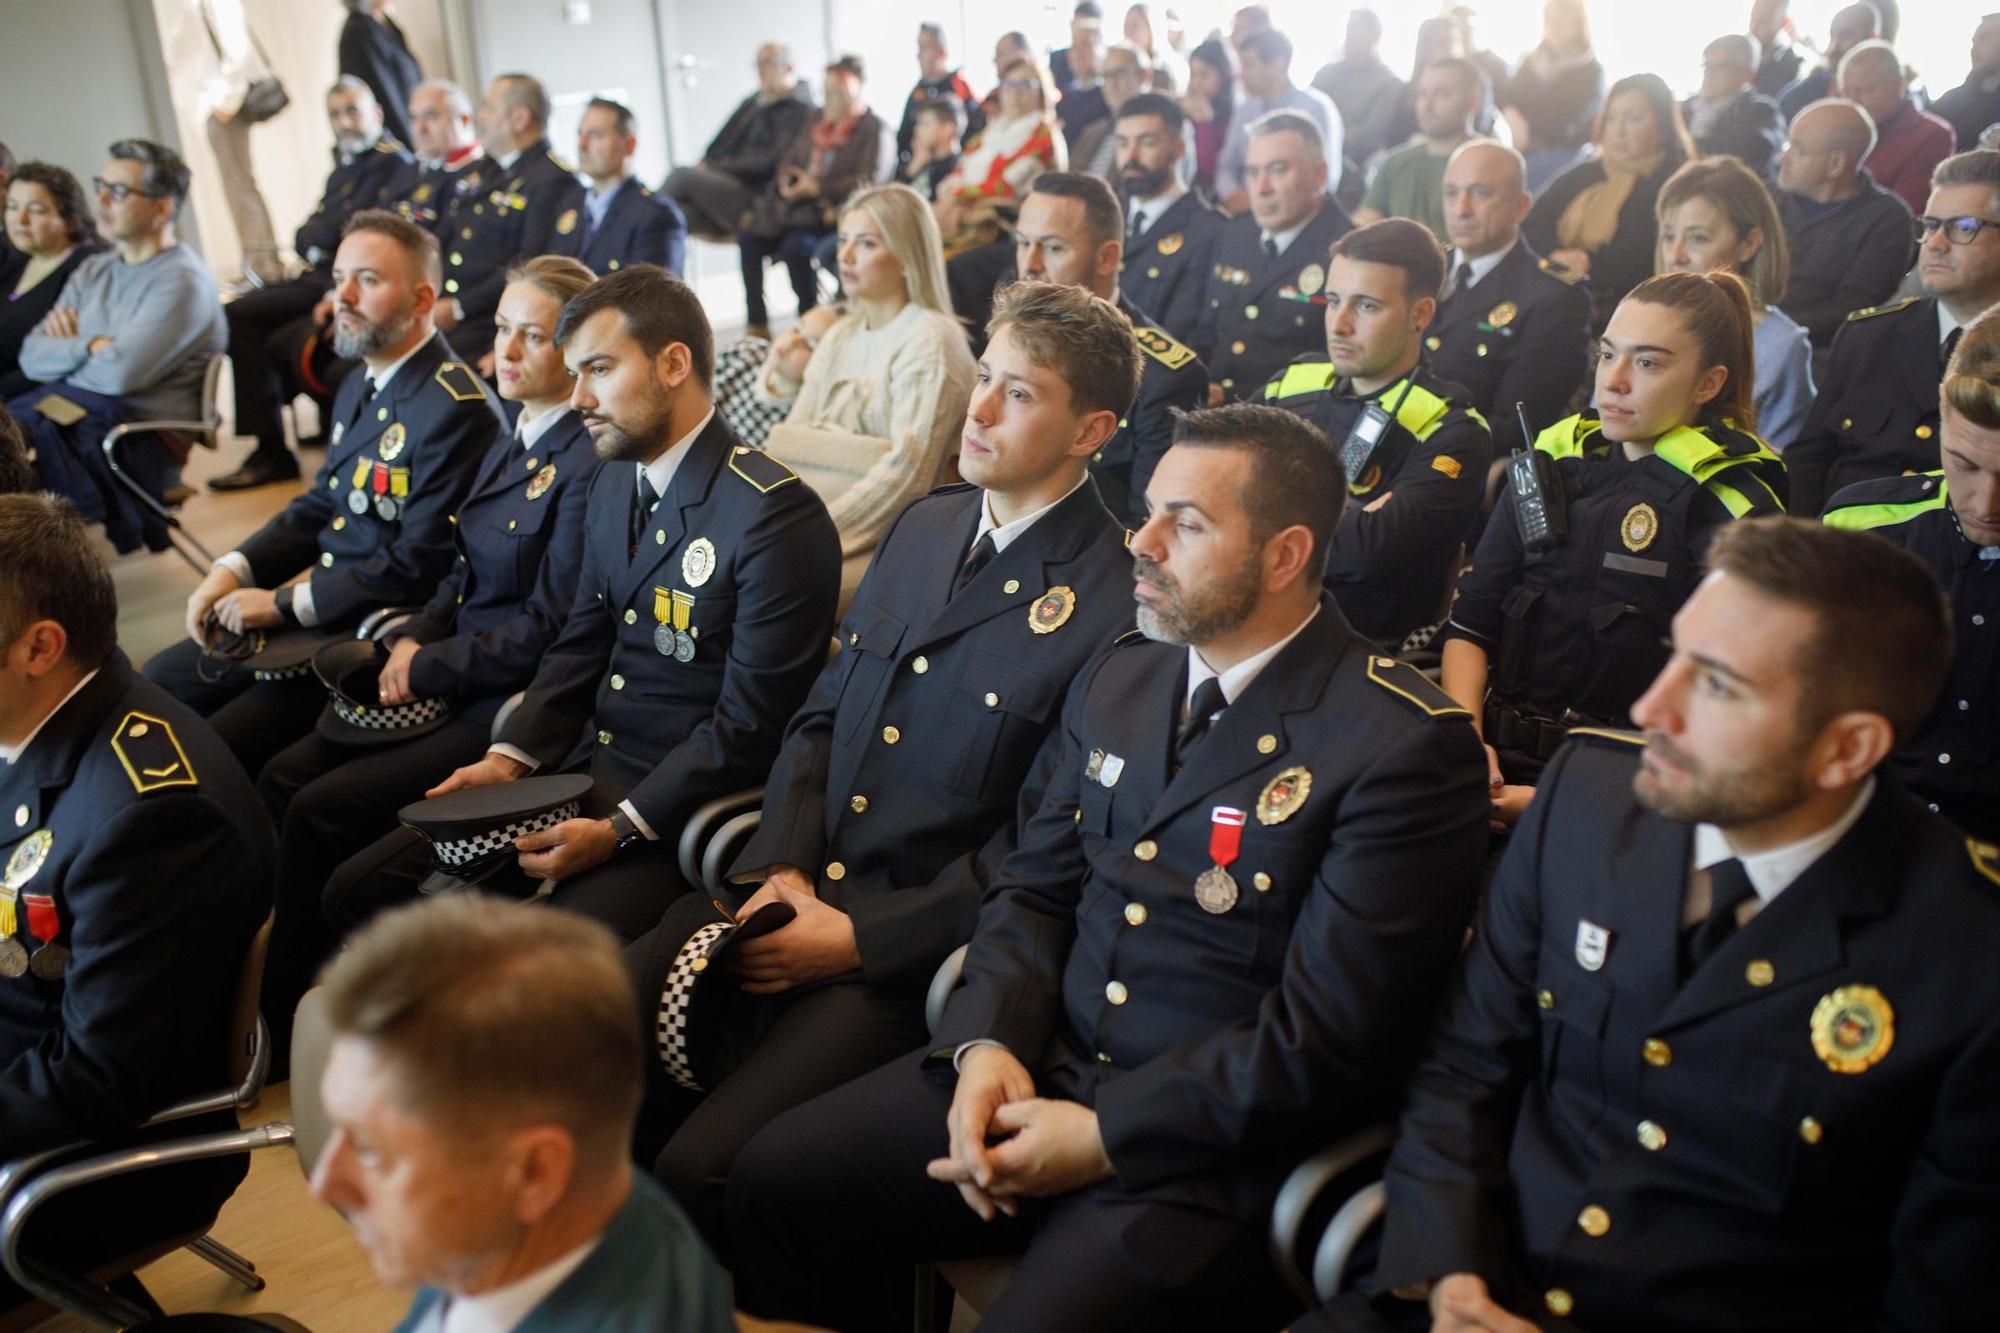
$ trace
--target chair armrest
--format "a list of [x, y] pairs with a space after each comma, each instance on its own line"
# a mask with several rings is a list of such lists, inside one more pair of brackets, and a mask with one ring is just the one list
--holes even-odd
[[[1273, 1263], [1299, 1296], [1311, 1306], [1323, 1299], [1300, 1268], [1300, 1247], [1310, 1219], [1326, 1213], [1330, 1199], [1351, 1194], [1366, 1184], [1379, 1184], [1380, 1167], [1394, 1141], [1394, 1129], [1385, 1125], [1366, 1128], [1316, 1153], [1291, 1172], [1280, 1189], [1273, 1205], [1270, 1238]], [[1346, 1251], [1339, 1254], [1340, 1268], [1345, 1269]], [[1316, 1275], [1320, 1257], [1316, 1253], [1314, 1266]]]
[[505, 724], [521, 704], [525, 696], [525, 691], [517, 691], [504, 701], [496, 713], [489, 730], [489, 740], [496, 740], [501, 733]]
[[960, 945], [940, 964], [927, 990], [924, 1008], [927, 1031], [934, 1036], [941, 1021], [946, 1002], [961, 980], [969, 945]]
[[702, 851], [699, 884], [712, 896], [720, 894], [727, 887], [724, 881], [728, 868], [761, 824], [762, 816], [761, 808], [753, 808], [725, 821], [708, 840]]
[[380, 640], [422, 612], [423, 608], [416, 606], [392, 606], [379, 608], [365, 615], [357, 627], [354, 637], [359, 640]]
[[760, 810], [765, 788], [758, 786], [720, 797], [703, 804], [691, 815], [683, 826], [677, 846], [678, 865], [686, 883], [692, 886], [703, 884], [703, 851], [713, 834], [728, 821], [748, 810]]
[[1330, 1220], [1315, 1251], [1311, 1274], [1313, 1288], [1321, 1302], [1330, 1302], [1344, 1290], [1348, 1268], [1356, 1248], [1369, 1231], [1380, 1223], [1386, 1212], [1386, 1188], [1378, 1179], [1366, 1185], [1345, 1201]]
[[107, 434], [101, 447], [110, 455], [113, 444], [132, 434], [170, 431], [203, 434], [216, 430], [220, 424], [217, 420], [201, 421], [160, 419], [160, 420], [128, 421], [114, 426]]

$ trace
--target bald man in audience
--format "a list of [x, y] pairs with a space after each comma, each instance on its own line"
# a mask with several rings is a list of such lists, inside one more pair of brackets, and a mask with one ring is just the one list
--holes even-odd
[[1904, 201], [1913, 214], [1921, 212], [1929, 191], [1932, 170], [1955, 150], [1956, 137], [1950, 123], [1914, 105], [1907, 91], [1901, 60], [1887, 41], [1861, 42], [1841, 60], [1838, 77], [1839, 94], [1864, 108], [1875, 125], [1876, 143], [1864, 164], [1876, 180]]
[[1728, 155], [1737, 157], [1761, 178], [1768, 178], [1785, 136], [1785, 120], [1775, 101], [1755, 88], [1760, 51], [1756, 37], [1733, 32], [1713, 40], [1703, 51], [1703, 80], [1699, 92], [1682, 105], [1689, 129], [1703, 156]]
[[1848, 314], [1891, 297], [1909, 266], [1915, 249], [1910, 230], [1911, 209], [1896, 195], [1881, 186], [1863, 165], [1876, 145], [1871, 116], [1855, 102], [1827, 98], [1804, 109], [1792, 123], [1785, 148], [1778, 161], [1776, 199], [1791, 253], [1790, 279], [1779, 308], [1807, 329], [1817, 355], [1822, 358]]

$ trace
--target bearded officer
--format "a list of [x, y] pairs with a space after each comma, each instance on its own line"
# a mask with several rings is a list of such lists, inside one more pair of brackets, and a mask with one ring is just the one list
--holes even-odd
[[1152, 313], [1173, 338], [1191, 339], [1201, 321], [1206, 280], [1212, 264], [1214, 244], [1228, 219], [1182, 183], [1185, 115], [1174, 99], [1158, 93], [1142, 93], [1121, 104], [1114, 126], [1118, 191], [1126, 212], [1125, 250], [1119, 274], [1120, 286], [1136, 306]]

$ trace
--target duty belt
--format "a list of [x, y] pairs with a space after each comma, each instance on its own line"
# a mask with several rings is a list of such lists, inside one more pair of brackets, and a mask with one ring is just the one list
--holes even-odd
[[1537, 761], [1544, 761], [1553, 756], [1566, 740], [1571, 729], [1578, 727], [1607, 725], [1601, 721], [1573, 710], [1566, 710], [1559, 719], [1500, 704], [1489, 703], [1485, 712], [1485, 739], [1495, 750], [1516, 752]]

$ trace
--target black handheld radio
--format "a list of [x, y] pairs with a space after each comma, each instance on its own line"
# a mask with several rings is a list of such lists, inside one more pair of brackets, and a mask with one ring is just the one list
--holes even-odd
[[1394, 406], [1386, 410], [1376, 401], [1368, 402], [1340, 446], [1339, 459], [1349, 486], [1358, 486], [1366, 473], [1368, 461], [1402, 406], [1415, 382], [1417, 373], [1414, 369], [1407, 379]]
[[1524, 549], [1530, 553], [1541, 553], [1561, 545], [1567, 534], [1566, 498], [1554, 459], [1534, 447], [1535, 436], [1526, 416], [1524, 403], [1517, 402], [1516, 410], [1524, 447], [1515, 449], [1507, 469], [1510, 486], [1514, 495], [1516, 524]]

